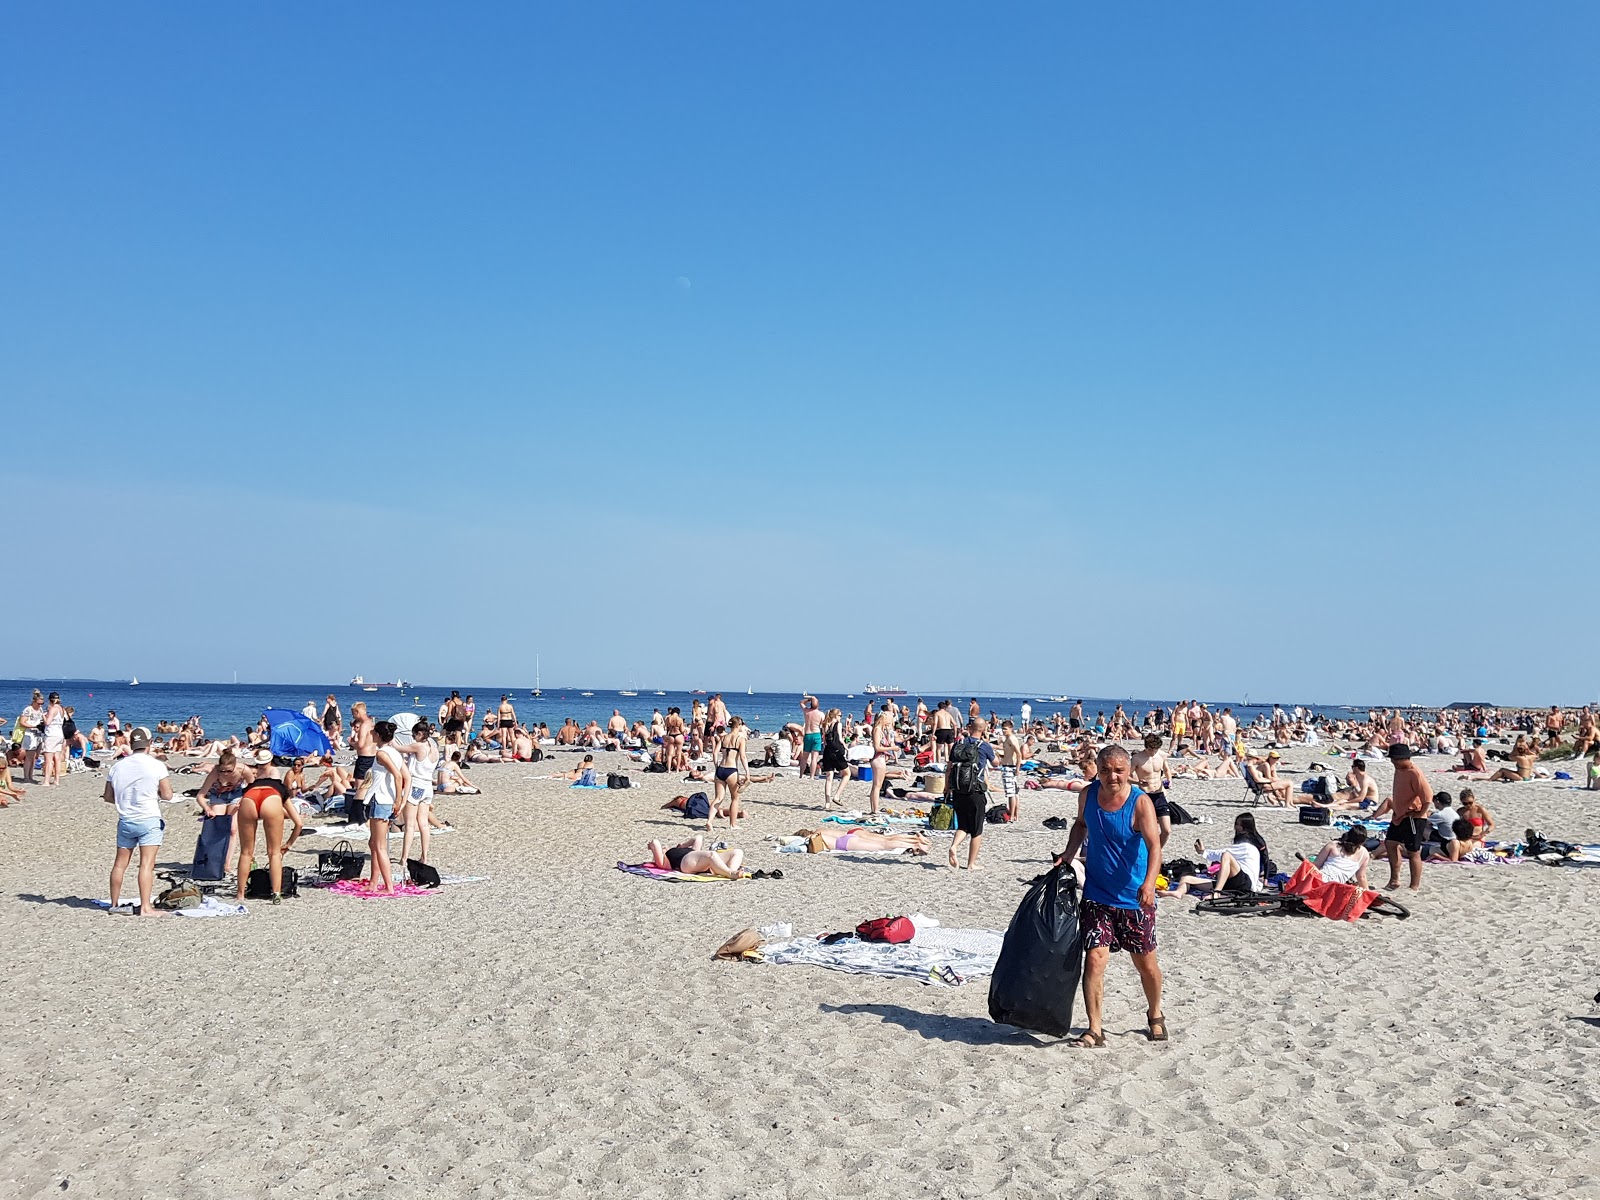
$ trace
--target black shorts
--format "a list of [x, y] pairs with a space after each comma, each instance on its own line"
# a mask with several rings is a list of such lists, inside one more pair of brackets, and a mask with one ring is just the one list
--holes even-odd
[[982, 836], [985, 824], [987, 795], [953, 799], [949, 801], [955, 818], [955, 829], [973, 837]]
[[364, 779], [370, 772], [375, 762], [375, 756], [367, 755], [362, 755], [356, 757], [353, 769], [353, 778], [357, 781]]
[[954, 744], [956, 731], [949, 728], [939, 728], [934, 731], [935, 740], [937, 744], [946, 745]]
[[1149, 791], [1145, 793], [1151, 800], [1158, 818], [1170, 816], [1170, 807], [1168, 799], [1164, 791]]
[[464, 728], [464, 721], [458, 719], [454, 720], [446, 720], [443, 724], [443, 729], [446, 734], [456, 734], [462, 732]]
[[1390, 823], [1385, 834], [1385, 841], [1401, 845], [1409, 853], [1419, 853], [1423, 845], [1427, 841], [1432, 827], [1429, 821], [1422, 817], [1409, 817]]
[[1221, 890], [1226, 892], [1249, 893], [1253, 891], [1249, 877], [1241, 873], [1235, 873], [1229, 877]]
[[1081, 721], [1077, 718], [1071, 718], [1069, 721], [1069, 725], [1070, 729], [1076, 731], [1081, 729]]

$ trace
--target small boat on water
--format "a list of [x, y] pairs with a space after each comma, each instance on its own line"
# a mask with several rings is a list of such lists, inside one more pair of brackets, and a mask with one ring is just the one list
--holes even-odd
[[634, 690], [619, 690], [618, 695], [625, 697], [637, 697], [639, 693]]
[[655, 690], [653, 694], [657, 696], [665, 696], [668, 694], [662, 690]]
[[136, 677], [132, 677], [130, 680], [129, 686], [139, 686], [139, 681]]

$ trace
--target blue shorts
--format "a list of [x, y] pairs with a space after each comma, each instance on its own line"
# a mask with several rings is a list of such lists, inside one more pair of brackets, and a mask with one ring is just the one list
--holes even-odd
[[161, 845], [163, 840], [164, 820], [157, 818], [138, 820], [119, 818], [117, 826], [117, 849], [122, 850], [130, 850], [140, 847]]
[[393, 804], [369, 804], [368, 819], [388, 821], [392, 820], [394, 809]]

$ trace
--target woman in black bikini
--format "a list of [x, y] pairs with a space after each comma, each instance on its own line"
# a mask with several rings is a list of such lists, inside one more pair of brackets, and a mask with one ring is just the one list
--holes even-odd
[[[718, 762], [715, 771], [713, 814], [721, 804], [722, 795], [726, 791], [729, 829], [737, 829], [740, 813], [738, 800], [741, 781], [748, 781], [749, 771], [746, 755], [747, 730], [741, 717], [733, 716], [728, 729], [716, 739]], [[707, 831], [711, 830], [714, 816], [708, 816]]]
[[659, 841], [651, 841], [648, 845], [652, 863], [659, 869], [677, 871], [689, 875], [709, 874], [738, 880], [743, 859], [743, 851], [738, 849], [715, 851], [704, 849], [702, 838], [696, 837], [691, 840], [665, 849]]

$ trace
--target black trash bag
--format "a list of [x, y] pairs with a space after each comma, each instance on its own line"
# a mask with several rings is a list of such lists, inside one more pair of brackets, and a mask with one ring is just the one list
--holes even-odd
[[1056, 1036], [1065, 1036], [1071, 1031], [1074, 1001], [1080, 984], [1083, 956], [1083, 935], [1080, 928], [1078, 884], [1070, 865], [1058, 865], [1041, 877], [1029, 889], [1008, 928], [989, 986], [989, 1011], [993, 1021]]

